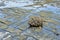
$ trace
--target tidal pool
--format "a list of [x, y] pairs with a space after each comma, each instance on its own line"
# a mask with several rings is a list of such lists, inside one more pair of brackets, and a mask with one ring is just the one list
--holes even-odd
[[[22, 7], [11, 7], [11, 8], [9, 8], [7, 7], [7, 8], [3, 8], [3, 9], [2, 8], [0, 13], [0, 21], [2, 21], [7, 24], [4, 24], [0, 22], [0, 30], [1, 32], [5, 32], [8, 31], [9, 33], [7, 34], [8, 36], [4, 36], [4, 38], [3, 37], [1, 38], [0, 39], [2, 39], [2, 40], [4, 39], [4, 40], [8, 40], [9, 39], [9, 40], [60, 40], [60, 31], [59, 30], [60, 30], [60, 8], [56, 7], [56, 6], [46, 5], [46, 7], [41, 7], [41, 6], [33, 5], [33, 6], [29, 6], [27, 7], [27, 5], [26, 6], [22, 6]], [[28, 25], [28, 21], [31, 16], [39, 16], [48, 22], [43, 23], [43, 27], [41, 31], [39, 28], [28, 28], [30, 26]], [[28, 4], [28, 3], [27, 3]], [[4, 30], [4, 31], [3, 31]]]

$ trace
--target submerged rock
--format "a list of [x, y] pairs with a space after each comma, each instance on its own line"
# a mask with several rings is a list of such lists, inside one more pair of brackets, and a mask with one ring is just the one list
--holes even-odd
[[29, 21], [28, 23], [30, 26], [31, 27], [41, 27], [42, 29], [43, 26], [43, 22], [45, 22], [43, 19], [37, 16], [32, 16]]

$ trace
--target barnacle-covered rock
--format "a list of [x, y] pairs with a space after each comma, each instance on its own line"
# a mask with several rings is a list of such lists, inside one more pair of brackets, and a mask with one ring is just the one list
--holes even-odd
[[46, 22], [40, 17], [36, 16], [32, 16], [32, 18], [31, 16], [28, 23], [30, 26], [31, 27], [41, 27], [42, 29], [43, 25], [43, 22]]

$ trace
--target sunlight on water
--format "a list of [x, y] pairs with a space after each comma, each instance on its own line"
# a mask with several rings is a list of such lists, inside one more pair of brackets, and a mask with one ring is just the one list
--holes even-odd
[[[35, 2], [33, 1], [29, 1], [31, 0], [26, 1], [28, 0], [24, 1], [25, 0], [22, 1], [18, 0], [22, 3], [21, 4], [19, 3], [8, 1], [10, 2], [6, 3], [7, 6], [0, 7], [1, 8], [0, 15], [0, 21], [3, 21], [1, 22], [0, 23], [0, 31], [2, 32], [8, 31], [9, 33], [0, 39], [9, 39], [10, 36], [10, 39], [11, 40], [25, 40], [23, 39], [30, 40], [41, 40], [39, 39], [44, 40], [49, 40], [47, 39], [52, 40], [60, 40], [59, 36], [60, 38], [60, 30], [59, 32], [60, 28], [60, 8], [56, 7], [57, 6], [52, 6], [46, 3], [49, 3], [53, 0], [50, 1], [46, 0], [49, 1], [45, 3], [45, 4], [41, 2], [41, 5], [38, 1], [38, 4], [36, 0]], [[28, 22], [28, 21], [31, 16], [38, 16], [44, 19], [45, 20], [47, 21], [44, 23], [43, 22], [43, 27], [41, 31], [39, 28], [27, 28], [29, 27]], [[35, 4], [36, 1], [37, 4]], [[2, 24], [5, 23], [7, 24]], [[2, 34], [1, 32], [0, 35]], [[12, 36], [9, 35], [11, 34]], [[17, 2], [18, 2], [18, 1], [17, 0]], [[15, 4], [16, 4], [16, 5], [15, 6]], [[5, 31], [3, 31], [3, 30], [4, 30]], [[21, 36], [22, 35], [24, 36]]]

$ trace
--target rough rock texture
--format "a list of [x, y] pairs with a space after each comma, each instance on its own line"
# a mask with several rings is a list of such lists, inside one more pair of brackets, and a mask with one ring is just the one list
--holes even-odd
[[42, 29], [43, 25], [44, 20], [40, 17], [36, 16], [32, 16], [29, 21], [28, 23], [30, 26], [31, 27], [41, 27]]

